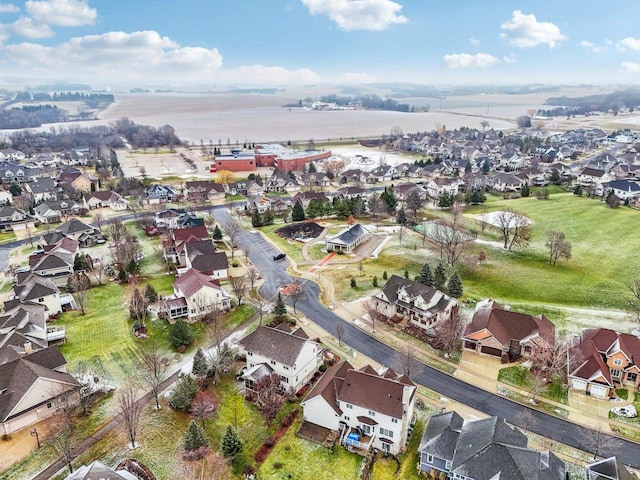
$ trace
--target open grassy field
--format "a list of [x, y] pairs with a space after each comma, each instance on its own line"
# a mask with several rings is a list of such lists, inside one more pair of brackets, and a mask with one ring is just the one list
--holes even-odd
[[[626, 207], [610, 209], [602, 202], [565, 193], [552, 194], [549, 200], [539, 200], [530, 197], [512, 200], [491, 197], [485, 206], [467, 210], [465, 215], [478, 214], [485, 210], [493, 211], [509, 208], [521, 211], [532, 220], [533, 237], [529, 247], [518, 251], [508, 252], [499, 247], [483, 246], [488, 258], [480, 267], [464, 273], [465, 294], [475, 298], [493, 297], [504, 301], [533, 304], [537, 303], [623, 309], [629, 305], [629, 299], [626, 284], [636, 277], [640, 261], [640, 249], [637, 243], [638, 212]], [[547, 249], [545, 245], [547, 233], [551, 230], [563, 231], [572, 245], [572, 260], [560, 262], [555, 266], [549, 265]]]

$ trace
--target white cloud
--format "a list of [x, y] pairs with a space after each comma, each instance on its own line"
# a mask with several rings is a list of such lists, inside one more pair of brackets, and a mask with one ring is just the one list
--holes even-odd
[[511, 54], [503, 56], [503, 57], [502, 61], [507, 64], [510, 64], [517, 63], [517, 57], [515, 54], [511, 53]]
[[640, 40], [632, 37], [628, 37], [621, 40], [617, 43], [617, 48], [622, 51], [631, 50], [640, 51]]
[[32, 39], [46, 38], [54, 36], [54, 32], [48, 25], [39, 23], [28, 17], [21, 17], [13, 23], [7, 26], [7, 31], [14, 35], [17, 35]]
[[486, 68], [500, 63], [499, 59], [489, 54], [483, 53], [478, 53], [474, 55], [464, 53], [462, 54], [455, 54], [445, 55], [443, 58], [443, 62], [446, 67], [454, 69], [465, 68]]
[[345, 73], [337, 79], [338, 83], [355, 84], [359, 84], [372, 83], [376, 81], [375, 77], [366, 73], [361, 72], [359, 73]]
[[363, 30], [372, 30], [376, 31], [383, 30], [393, 24], [407, 23], [408, 19], [399, 13], [403, 6], [390, 0], [300, 0], [307, 7], [312, 15], [326, 14], [344, 31]]
[[31, 43], [23, 43], [0, 46], [0, 64], [17, 65], [28, 67], [36, 74], [58, 78], [66, 72], [73, 72], [74, 76], [87, 80], [102, 78], [112, 80], [139, 80], [152, 81], [166, 78], [181, 79], [185, 82], [211, 79], [222, 65], [222, 57], [217, 49], [207, 49], [199, 47], [180, 47], [176, 42], [153, 31], [142, 31], [133, 33], [111, 32], [99, 35], [72, 38], [68, 41], [52, 47]]
[[593, 53], [599, 53], [604, 51], [608, 48], [599, 46], [589, 41], [584, 40], [580, 42], [579, 41], [579, 46], [588, 50], [589, 50]]
[[631, 73], [636, 73], [640, 72], [640, 64], [632, 62], [622, 62], [621, 65], [622, 67], [624, 72]]
[[304, 68], [293, 70], [289, 70], [282, 67], [274, 66], [253, 65], [239, 67], [232, 70], [220, 72], [220, 79], [224, 81], [232, 83], [255, 84], [270, 84], [274, 85], [297, 84], [307, 84], [316, 83], [321, 79], [318, 75], [310, 69]]
[[96, 9], [89, 7], [85, 1], [81, 0], [41, 0], [43, 1], [28, 0], [25, 4], [25, 11], [37, 22], [54, 26], [65, 26], [67, 27], [80, 26], [94, 23], [97, 17], [97, 13]]
[[538, 22], [534, 14], [525, 15], [519, 10], [515, 10], [511, 19], [501, 24], [500, 29], [504, 32], [499, 35], [511, 45], [517, 47], [533, 47], [538, 45], [545, 44], [552, 48], [567, 37], [561, 33], [559, 28], [555, 24], [548, 22]]
[[470, 43], [473, 45], [477, 45], [481, 43], [480, 40], [474, 37], [471, 37], [470, 39]]
[[16, 13], [20, 11], [20, 8], [12, 4], [1, 4], [0, 2], [0, 13]]

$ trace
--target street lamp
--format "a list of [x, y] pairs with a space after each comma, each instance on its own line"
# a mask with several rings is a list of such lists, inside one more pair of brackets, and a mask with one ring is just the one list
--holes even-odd
[[37, 445], [38, 448], [42, 447], [41, 446], [39, 439], [39, 435], [36, 429], [37, 428], [34, 428], [30, 430], [30, 435], [36, 437]]

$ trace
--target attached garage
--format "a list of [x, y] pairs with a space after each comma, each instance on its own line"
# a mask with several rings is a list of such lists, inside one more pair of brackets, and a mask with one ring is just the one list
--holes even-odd
[[609, 387], [605, 386], [592, 384], [590, 388], [590, 392], [592, 396], [600, 398], [607, 398], [609, 395]]
[[581, 379], [574, 379], [576, 378], [572, 379], [572, 388], [578, 390], [585, 392], [587, 387], [587, 383], [585, 380]]
[[495, 356], [501, 358], [503, 353], [501, 349], [495, 348], [494, 347], [482, 346], [481, 349], [481, 353], [483, 353]]

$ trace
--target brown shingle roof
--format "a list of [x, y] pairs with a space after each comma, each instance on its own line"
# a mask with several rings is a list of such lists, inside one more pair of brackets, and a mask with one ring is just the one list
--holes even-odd
[[185, 297], [190, 298], [203, 288], [206, 287], [222, 290], [218, 281], [212, 280], [206, 275], [194, 269], [190, 269], [174, 281], [174, 288], [180, 291]]

